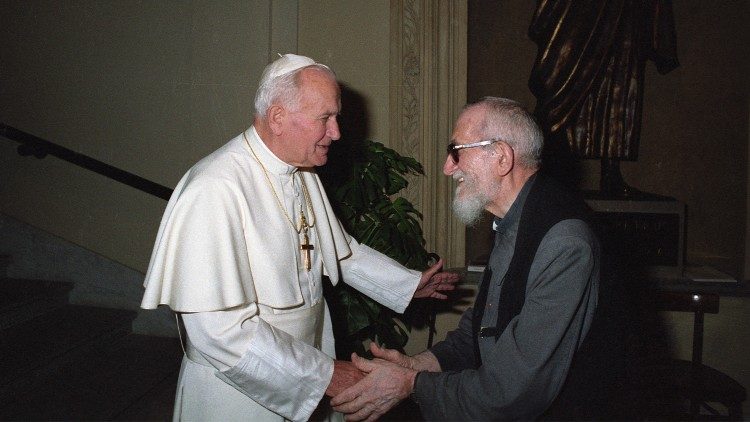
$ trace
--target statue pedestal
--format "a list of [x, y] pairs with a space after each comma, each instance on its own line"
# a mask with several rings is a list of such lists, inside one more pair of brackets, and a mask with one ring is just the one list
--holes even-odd
[[684, 272], [686, 205], [673, 198], [650, 194], [642, 193], [631, 199], [614, 199], [597, 192], [587, 192], [585, 196], [587, 204], [595, 211], [595, 226], [601, 241], [606, 250], [612, 253], [624, 254], [627, 261], [643, 266], [643, 270], [650, 276], [658, 278], [677, 279], [682, 277]]

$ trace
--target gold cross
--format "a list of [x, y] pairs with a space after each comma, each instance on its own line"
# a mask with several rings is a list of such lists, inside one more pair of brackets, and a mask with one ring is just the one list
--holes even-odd
[[314, 249], [313, 245], [309, 243], [309, 239], [307, 233], [307, 229], [303, 233], [303, 237], [304, 241], [300, 244], [300, 249], [305, 252], [304, 265], [307, 271], [311, 271], [311, 260], [310, 251]]
[[303, 241], [300, 245], [300, 250], [305, 252], [304, 261], [304, 265], [307, 271], [311, 271], [311, 258], [310, 251], [314, 249], [314, 246], [309, 242], [308, 231], [309, 226], [308, 226], [304, 215], [302, 212], [301, 217], [301, 226], [303, 238]]

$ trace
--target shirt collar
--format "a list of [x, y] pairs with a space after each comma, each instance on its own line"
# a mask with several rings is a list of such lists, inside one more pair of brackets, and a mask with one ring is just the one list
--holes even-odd
[[522, 209], [526, 199], [535, 179], [536, 173], [534, 173], [525, 183], [515, 200], [506, 214], [504, 218], [496, 217], [493, 220], [492, 227], [494, 231], [502, 231], [506, 229], [519, 221]]
[[249, 144], [252, 148], [251, 154], [254, 152], [257, 157], [270, 173], [279, 175], [292, 174], [296, 172], [298, 168], [287, 163], [282, 160], [275, 155], [260, 138], [254, 126], [253, 126], [245, 132]]

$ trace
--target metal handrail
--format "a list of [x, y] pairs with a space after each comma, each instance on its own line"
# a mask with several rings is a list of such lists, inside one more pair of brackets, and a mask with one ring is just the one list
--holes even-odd
[[0, 137], [20, 143], [16, 151], [22, 156], [33, 156], [40, 159], [44, 158], [48, 155], [54, 156], [86, 169], [90, 170], [109, 178], [165, 200], [169, 199], [173, 191], [172, 189], [136, 175], [92, 158], [56, 144], [10, 126], [0, 123]]

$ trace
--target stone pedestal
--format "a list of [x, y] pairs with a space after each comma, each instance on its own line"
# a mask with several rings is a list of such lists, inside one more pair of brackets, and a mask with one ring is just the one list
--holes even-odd
[[595, 225], [601, 240], [607, 251], [630, 255], [625, 257], [629, 262], [641, 265], [648, 275], [660, 278], [682, 278], [684, 269], [686, 205], [672, 198], [647, 194], [642, 194], [632, 199], [614, 199], [601, 197], [595, 193], [588, 193], [586, 201], [595, 212]]

